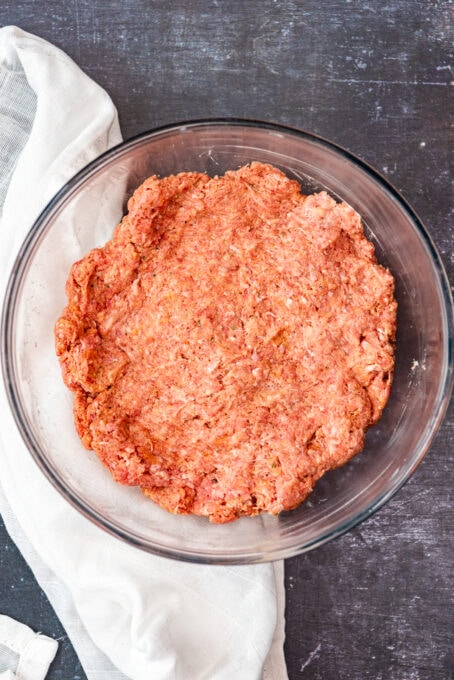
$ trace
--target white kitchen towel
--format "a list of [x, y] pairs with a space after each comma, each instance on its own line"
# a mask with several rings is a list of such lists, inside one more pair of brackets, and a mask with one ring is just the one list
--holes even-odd
[[[217, 567], [181, 563], [149, 555], [126, 545], [107, 534], [82, 517], [58, 495], [32, 461], [15, 426], [2, 384], [0, 391], [0, 511], [11, 536], [27, 560], [71, 638], [89, 680], [258, 680], [287, 680], [283, 651], [284, 631], [283, 563], [234, 567]], [[6, 279], [20, 245], [39, 212], [58, 189], [85, 164], [121, 139], [116, 111], [107, 94], [89, 78], [61, 51], [44, 40], [13, 27], [0, 29], [0, 205], [0, 280], [0, 291], [4, 290]]]

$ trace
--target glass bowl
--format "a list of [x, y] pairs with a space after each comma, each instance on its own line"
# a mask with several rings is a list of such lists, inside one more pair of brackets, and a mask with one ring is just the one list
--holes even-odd
[[[54, 198], [34, 224], [21, 249], [8, 284], [2, 322], [3, 373], [10, 404], [23, 439], [44, 474], [67, 501], [97, 525], [130, 544], [159, 555], [196, 562], [224, 564], [262, 562], [292, 556], [314, 548], [350, 529], [386, 502], [411, 475], [429, 447], [448, 403], [452, 384], [452, 302], [442, 263], [423, 225], [397, 192], [368, 166], [340, 148], [312, 134], [262, 122], [223, 119], [191, 122], [157, 129], [119, 145], [84, 168]], [[365, 450], [344, 467], [323, 476], [310, 498], [294, 511], [241, 519], [226, 525], [213, 525], [203, 518], [170, 515], [143, 496], [139, 489], [117, 485], [93, 453], [84, 450], [73, 427], [72, 396], [63, 383], [54, 350], [53, 327], [66, 302], [64, 289], [70, 266], [90, 249], [106, 242], [120, 219], [131, 192], [150, 174], [166, 175], [183, 171], [204, 171], [212, 176], [253, 161], [271, 163], [300, 182], [304, 193], [325, 189], [335, 198], [347, 202], [362, 215], [367, 236], [374, 242], [378, 260], [395, 274], [398, 305], [398, 323], [395, 378], [390, 400], [379, 423], [368, 431]]]

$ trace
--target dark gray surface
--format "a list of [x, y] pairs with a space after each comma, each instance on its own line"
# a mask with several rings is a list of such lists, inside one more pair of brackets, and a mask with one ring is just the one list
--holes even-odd
[[[452, 282], [454, 273], [453, 128], [454, 99], [453, 76], [454, 9], [453, 2], [385, 1], [213, 1], [77, 0], [73, 2], [38, 0], [1, 0], [0, 24], [16, 24], [59, 45], [92, 77], [108, 91], [117, 106], [125, 138], [155, 126], [184, 119], [224, 115], [271, 120], [310, 130], [331, 139], [375, 166], [397, 187], [420, 215], [441, 254]], [[453, 628], [453, 485], [452, 456], [454, 413], [452, 406], [430, 451], [410, 481], [384, 508], [351, 532], [313, 552], [287, 561], [286, 655], [290, 680], [444, 680], [454, 677]], [[49, 679], [85, 678], [60, 624], [4, 530], [0, 526], [0, 610], [63, 641]]]

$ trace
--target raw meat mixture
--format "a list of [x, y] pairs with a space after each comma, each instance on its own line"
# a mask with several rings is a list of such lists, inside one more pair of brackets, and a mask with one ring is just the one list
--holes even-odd
[[72, 267], [66, 288], [68, 303], [56, 325], [56, 349], [65, 383], [75, 394], [74, 411], [77, 430], [85, 447], [94, 450], [119, 483], [140, 486], [146, 495], [172, 513], [194, 513], [219, 523], [266, 511], [275, 514], [301, 504], [325, 471], [342, 465], [363, 448], [365, 430], [379, 419], [389, 396], [393, 373], [396, 314], [392, 274], [376, 262], [373, 245], [365, 238], [359, 215], [347, 204], [338, 204], [325, 192], [304, 197], [298, 183], [271, 166], [255, 163], [217, 178], [190, 172], [164, 178], [150, 177], [138, 188], [128, 203], [128, 212], [105, 247], [94, 249]]

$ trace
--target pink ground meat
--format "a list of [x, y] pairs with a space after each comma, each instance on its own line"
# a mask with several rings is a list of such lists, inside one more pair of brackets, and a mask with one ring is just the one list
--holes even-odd
[[328, 470], [344, 464], [363, 448], [366, 429], [379, 419], [389, 396], [393, 376], [396, 311], [393, 275], [376, 262], [373, 245], [365, 238], [360, 218], [349, 205], [336, 203], [326, 192], [304, 197], [298, 184], [271, 166], [254, 163], [216, 178], [194, 172], [146, 180], [129, 200], [128, 211], [109, 242], [73, 265], [66, 287], [68, 303], [56, 325], [56, 348], [66, 385], [75, 393], [74, 411], [77, 430], [86, 448], [93, 449], [118, 482], [140, 486], [145, 494], [170, 512], [202, 515], [217, 523], [266, 511], [274, 514], [296, 507], [308, 496], [317, 480]]

